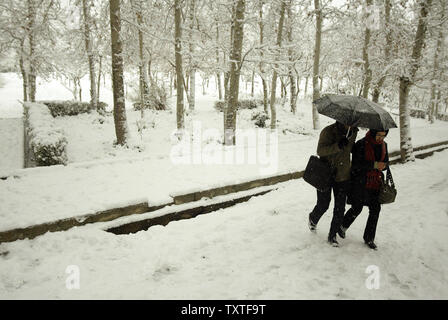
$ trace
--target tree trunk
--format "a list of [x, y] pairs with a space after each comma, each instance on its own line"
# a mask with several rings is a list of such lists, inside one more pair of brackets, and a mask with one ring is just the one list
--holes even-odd
[[[267, 115], [268, 111], [268, 93], [267, 84], [264, 71], [263, 62], [262, 63], [264, 53], [262, 49], [260, 52], [260, 60], [261, 60], [259, 65], [260, 71], [260, 76], [262, 80], [263, 96], [263, 101], [264, 111]], [[264, 0], [259, 0], [259, 26], [260, 42], [260, 46], [262, 46], [264, 41], [264, 31], [263, 12], [263, 8]]]
[[[76, 102], [78, 99], [78, 82], [76, 77], [74, 77], [73, 80], [73, 85], [74, 87], [72, 91], [73, 97]], [[69, 80], [70, 82], [70, 79]]]
[[147, 61], [147, 73], [148, 77], [147, 78], [151, 84], [152, 85], [153, 80], [151, 72], [152, 58], [151, 56], [150, 56]]
[[[368, 53], [370, 41], [371, 34], [369, 25], [366, 23], [364, 42], [362, 53], [364, 64], [364, 78], [362, 96], [363, 97], [367, 99], [368, 98], [368, 94], [372, 77], [372, 72], [370, 68], [369, 57], [369, 53]], [[367, 7], [371, 7], [372, 3], [372, 0], [366, 0], [366, 3]]]
[[255, 74], [255, 70], [252, 71], [251, 82], [251, 97], [254, 97], [254, 86]]
[[[276, 108], [275, 106], [276, 94], [277, 78], [278, 76], [276, 68], [274, 68], [273, 77], [272, 76], [271, 97], [270, 101], [271, 115], [271, 121], [270, 128], [272, 129], [276, 129]], [[281, 3], [279, 23], [278, 27], [277, 42], [277, 46], [279, 50], [281, 47], [283, 27], [286, 7], [286, 3], [287, 2], [283, 1]]]
[[[390, 58], [390, 49], [392, 45], [392, 29], [390, 25], [391, 0], [385, 0], [385, 28], [387, 33], [386, 36], [386, 44], [384, 49], [385, 55], [385, 62], [389, 64]], [[382, 86], [383, 86], [386, 79], [386, 74], [384, 74], [378, 81], [374, 88], [372, 96], [372, 100], [375, 102], [378, 102]]]
[[400, 78], [399, 95], [399, 106], [400, 128], [400, 138], [401, 158], [403, 162], [407, 161], [414, 160], [412, 143], [411, 139], [410, 124], [410, 113], [409, 109], [407, 105], [408, 101], [410, 86], [410, 82], [408, 78], [402, 77]]
[[300, 85], [301, 81], [300, 76], [297, 75], [296, 80], [296, 89], [297, 87], [296, 96], [296, 100], [298, 97], [298, 95], [300, 91]]
[[234, 6], [234, 14], [232, 18], [233, 43], [231, 51], [230, 62], [229, 98], [228, 102], [225, 107], [224, 114], [224, 145], [235, 145], [236, 139], [235, 135], [236, 125], [236, 114], [238, 101], [240, 72], [241, 66], [241, 55], [242, 49], [244, 20], [245, 0], [238, 0]]
[[229, 83], [230, 75], [228, 71], [227, 70], [224, 74], [224, 99], [226, 102], [227, 104], [229, 97]]
[[[224, 77], [225, 97], [225, 101], [227, 105], [229, 103], [230, 87], [229, 89], [230, 83], [230, 69], [229, 69], [225, 72]], [[234, 41], [235, 24], [234, 22], [236, 14], [236, 8], [235, 1], [233, 1], [234, 5], [232, 7], [232, 21], [230, 31], [230, 45], [233, 49]], [[226, 59], [225, 58], [225, 52], [224, 54], [224, 62], [227, 63]]]
[[100, 100], [100, 85], [101, 81], [102, 65], [102, 55], [99, 55], [99, 67], [98, 71], [97, 86], [97, 98], [99, 102]]
[[428, 13], [432, 0], [420, 1], [420, 14], [411, 58], [410, 73], [410, 77], [402, 76], [400, 78], [399, 105], [400, 121], [400, 142], [401, 158], [402, 162], [412, 161], [416, 160], [413, 154], [413, 149], [410, 128], [410, 111], [408, 105], [408, 98], [411, 85], [420, 66], [421, 54], [424, 43], [427, 26], [427, 19]]
[[36, 10], [34, 0], [27, 0], [28, 8], [28, 20], [27, 29], [29, 41], [29, 72], [28, 76], [29, 90], [29, 101], [35, 102], [36, 88], [36, 84], [35, 51], [35, 41], [34, 32], [35, 26]]
[[202, 80], [202, 95], [206, 95], [206, 86], [208, 89], [208, 79], [204, 78]]
[[439, 116], [439, 107], [441, 100], [441, 91], [439, 87], [437, 94], [435, 106], [435, 115], [436, 119], [437, 119], [441, 118]]
[[[443, 36], [444, 36], [442, 26], [440, 26], [434, 54], [433, 70], [431, 88], [431, 100], [429, 114], [429, 120], [432, 125], [434, 122], [434, 114], [437, 118], [437, 108], [439, 97], [436, 93], [438, 89], [439, 85], [435, 84], [442, 79], [439, 79], [441, 75], [441, 70], [439, 70], [439, 59], [442, 48]], [[441, 2], [442, 6], [440, 21], [444, 22], [445, 16], [444, 12], [445, 10], [445, 2]], [[440, 90], [439, 93], [440, 95]]]
[[284, 82], [282, 77], [280, 77], [279, 80], [280, 80], [281, 88], [281, 99], [283, 99], [285, 95], [285, 87]]
[[113, 98], [114, 102], [114, 119], [116, 136], [118, 145], [126, 145], [127, 141], [128, 132], [126, 116], [125, 101], [124, 91], [123, 68], [122, 43], [120, 37], [121, 27], [121, 23], [120, 0], [110, 0], [110, 15], [111, 37], [112, 67]]
[[[320, 0], [314, 0], [315, 9], [316, 15], [316, 25], [315, 44], [314, 53], [313, 76], [313, 101], [320, 97], [320, 93], [318, 80], [319, 78], [319, 70], [320, 50], [321, 44], [322, 22], [322, 13], [320, 5]], [[319, 115], [316, 107], [313, 103], [312, 107], [313, 127], [315, 130], [320, 128], [319, 119]]]
[[79, 89], [78, 94], [79, 92], [79, 100], [81, 103], [82, 99], [82, 88], [81, 84], [80, 79], [81, 78], [77, 77], [77, 81]]
[[194, 58], [193, 31], [194, 27], [195, 9], [195, 0], [190, 0], [190, 6], [189, 15], [190, 23], [189, 38], [190, 64], [190, 79], [189, 90], [190, 92], [189, 97], [190, 95], [189, 102], [189, 110], [191, 111], [195, 109], [195, 87], [196, 89], [195, 80], [195, 76], [196, 70]]
[[290, 64], [288, 68], [288, 72], [290, 83], [290, 109], [293, 114], [296, 114], [296, 105], [298, 91], [297, 93], [296, 89], [296, 78], [293, 73], [293, 62], [294, 64], [293, 50], [291, 46], [293, 42], [292, 35], [293, 28], [292, 9], [292, 1], [290, 0], [287, 8], [288, 24], [287, 31], [289, 46], [288, 52], [288, 56]]
[[189, 110], [192, 111], [195, 109], [195, 86], [196, 88], [195, 79], [195, 75], [196, 71], [195, 70], [191, 70], [190, 75], [190, 85], [189, 92], [190, 90], [189, 98], [190, 96], [189, 103]]
[[146, 68], [146, 59], [144, 55], [144, 45], [143, 30], [142, 32], [143, 25], [142, 0], [137, 0], [138, 3], [135, 7], [136, 13], [136, 17], [138, 28], [139, 52], [139, 85], [141, 110], [141, 118], [144, 119], [144, 110], [148, 102], [149, 92], [148, 83], [146, 75], [147, 75]]
[[[216, 59], [217, 65], [219, 68], [220, 61], [219, 56], [219, 52], [218, 48], [219, 44], [219, 23], [217, 18], [216, 21]], [[223, 100], [222, 91], [221, 85], [222, 87], [221, 80], [221, 73], [219, 70], [216, 74], [216, 85], [217, 87], [219, 100]]]
[[307, 94], [308, 85], [309, 77], [310, 76], [306, 76], [305, 83], [304, 94], [304, 98], [306, 98]]
[[218, 99], [221, 100], [223, 99], [222, 92], [221, 75], [219, 71], [217, 74], [216, 72], [216, 84], [218, 91]]
[[175, 60], [176, 66], [177, 88], [177, 108], [176, 112], [177, 120], [177, 127], [178, 131], [183, 130], [184, 128], [184, 103], [183, 94], [184, 86], [181, 49], [181, 39], [182, 35], [181, 26], [181, 0], [175, 0], [174, 8], [175, 10]]
[[90, 86], [90, 93], [91, 99], [90, 103], [92, 109], [97, 109], [98, 103], [97, 99], [96, 84], [95, 66], [94, 55], [92, 48], [91, 34], [90, 28], [91, 24], [91, 20], [89, 10], [90, 3], [88, 3], [88, 0], [82, 0], [83, 19], [84, 33], [85, 46], [88, 59], [89, 68]]
[[24, 55], [23, 40], [21, 43], [21, 49], [19, 61], [19, 65], [22, 77], [23, 95], [23, 97], [24, 101], [28, 101], [28, 75], [24, 64], [23, 53]]

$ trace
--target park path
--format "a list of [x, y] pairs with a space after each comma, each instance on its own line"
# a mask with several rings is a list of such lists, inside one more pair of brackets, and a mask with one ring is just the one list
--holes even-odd
[[1, 172], [24, 168], [24, 139], [23, 118], [0, 118], [0, 165], [0, 170]]

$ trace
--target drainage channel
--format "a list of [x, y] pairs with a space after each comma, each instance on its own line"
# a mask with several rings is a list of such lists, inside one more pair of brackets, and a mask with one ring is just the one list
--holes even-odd
[[218, 210], [228, 208], [240, 203], [246, 202], [253, 197], [264, 195], [274, 190], [278, 190], [278, 187], [270, 187], [272, 188], [256, 191], [249, 194], [247, 191], [234, 194], [229, 199], [229, 196], [225, 196], [220, 200], [206, 200], [203, 205], [191, 207], [191, 203], [187, 208], [182, 209], [182, 205], [173, 205], [179, 209], [174, 208], [170, 211], [157, 216], [157, 212], [152, 212], [151, 215], [156, 217], [149, 217], [126, 223], [113, 227], [106, 228], [105, 231], [113, 233], [117, 235], [124, 234], [129, 234], [147, 230], [151, 227], [157, 225], [161, 225], [165, 226], [171, 222], [181, 220], [194, 218], [201, 215], [217, 211]]

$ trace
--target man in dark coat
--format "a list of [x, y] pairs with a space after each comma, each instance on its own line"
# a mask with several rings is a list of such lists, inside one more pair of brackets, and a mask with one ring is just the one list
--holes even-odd
[[320, 135], [317, 150], [318, 156], [329, 164], [333, 172], [331, 187], [324, 191], [317, 190], [317, 203], [313, 210], [309, 215], [309, 227], [311, 231], [315, 231], [318, 222], [322, 216], [328, 209], [331, 199], [331, 192], [333, 189], [334, 199], [334, 205], [333, 216], [328, 237], [328, 242], [334, 246], [338, 246], [336, 235], [341, 225], [345, 210], [345, 206], [347, 194], [350, 184], [350, 153], [356, 139], [358, 129], [350, 127], [339, 122], [337, 122], [324, 128]]
[[387, 135], [388, 131], [369, 130], [364, 138], [360, 139], [354, 146], [352, 151], [353, 155], [351, 174], [352, 180], [351, 190], [349, 196], [349, 201], [352, 205], [345, 215], [340, 229], [337, 233], [343, 238], [345, 238], [345, 232], [350, 226], [361, 212], [365, 204], [369, 209], [369, 215], [364, 233], [363, 238], [368, 247], [372, 249], [378, 249], [374, 242], [377, 224], [381, 207], [378, 198], [381, 182], [384, 177], [382, 171], [387, 168], [389, 159], [387, 145], [383, 140]]

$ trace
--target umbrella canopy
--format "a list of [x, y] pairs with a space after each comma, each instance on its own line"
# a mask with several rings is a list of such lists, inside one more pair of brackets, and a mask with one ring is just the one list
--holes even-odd
[[334, 119], [344, 124], [354, 127], [359, 127], [380, 130], [387, 130], [391, 128], [397, 128], [396, 124], [389, 113], [383, 109], [380, 105], [364, 98], [356, 96], [345, 95], [328, 94], [312, 102], [316, 105], [316, 106], [319, 113]]

